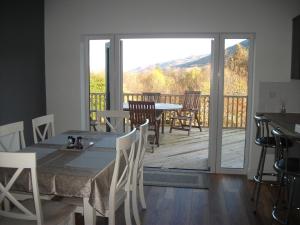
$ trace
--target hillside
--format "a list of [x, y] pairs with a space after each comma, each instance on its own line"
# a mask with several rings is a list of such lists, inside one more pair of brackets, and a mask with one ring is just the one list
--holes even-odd
[[[148, 70], [153, 68], [158, 67], [162, 69], [175, 68], [185, 69], [195, 67], [201, 67], [210, 64], [211, 58], [211, 54], [208, 55], [192, 56], [186, 58], [173, 60], [171, 61], [164, 62], [157, 64], [148, 66], [144, 68], [137, 68], [129, 72], [141, 72], [145, 70]], [[229, 56], [233, 54], [235, 51], [238, 45], [234, 45], [226, 49], [226, 51]], [[242, 42], [241, 41], [240, 45], [248, 49], [249, 47], [249, 42], [250, 41], [246, 40]]]

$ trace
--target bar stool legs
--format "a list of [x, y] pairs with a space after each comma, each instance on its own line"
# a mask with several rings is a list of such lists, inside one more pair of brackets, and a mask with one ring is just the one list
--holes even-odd
[[279, 223], [283, 225], [288, 225], [289, 223], [289, 219], [291, 214], [291, 210], [293, 206], [293, 200], [295, 192], [295, 190], [296, 178], [294, 177], [293, 176], [290, 182], [290, 189], [288, 195], [288, 201], [286, 217], [285, 219], [281, 219], [279, 215], [279, 206], [278, 206], [281, 199], [281, 190], [284, 186], [284, 175], [282, 175], [280, 183], [281, 184], [279, 189], [278, 192], [276, 201], [273, 207], [272, 213], [272, 217], [274, 221], [275, 220]]
[[258, 166], [256, 175], [254, 176], [255, 186], [252, 193], [252, 197], [251, 200], [255, 201], [255, 206], [254, 213], [256, 213], [257, 208], [259, 200], [260, 190], [261, 188], [262, 178], [264, 174], [264, 168], [265, 160], [267, 149], [267, 147], [263, 146], [261, 152]]

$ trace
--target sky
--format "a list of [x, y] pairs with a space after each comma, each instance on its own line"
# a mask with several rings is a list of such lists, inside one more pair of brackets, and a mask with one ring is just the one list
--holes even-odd
[[[174, 39], [166, 38], [155, 38], [149, 39], [123, 39], [123, 71], [125, 72], [141, 67], [146, 67], [146, 66], [178, 59], [182, 59], [191, 56], [207, 55], [211, 53], [211, 38], [184, 38], [179, 39], [173, 38]], [[103, 71], [105, 63], [105, 46], [110, 40], [90, 40], [90, 72], [96, 72]], [[246, 39], [226, 39], [225, 48], [229, 47]]]

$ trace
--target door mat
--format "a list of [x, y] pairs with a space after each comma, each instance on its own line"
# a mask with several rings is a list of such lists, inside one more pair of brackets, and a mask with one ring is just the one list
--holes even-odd
[[157, 169], [145, 168], [144, 171], [144, 185], [147, 186], [153, 186], [170, 187], [183, 188], [204, 189], [208, 189], [209, 187], [209, 174], [196, 171], [181, 170], [167, 169]]

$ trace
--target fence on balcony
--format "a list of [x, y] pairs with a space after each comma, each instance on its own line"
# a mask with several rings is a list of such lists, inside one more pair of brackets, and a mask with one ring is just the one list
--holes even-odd
[[[247, 108], [247, 96], [224, 96], [224, 105], [223, 124], [223, 128], [246, 128]], [[91, 116], [93, 118], [95, 118], [96, 111], [105, 110], [105, 93], [90, 93], [90, 103], [89, 101]], [[200, 102], [200, 108], [199, 113], [201, 122], [203, 127], [209, 127], [209, 113], [210, 95], [201, 95]], [[160, 98], [160, 102], [167, 103], [173, 103], [182, 104], [184, 95], [162, 94]], [[130, 100], [142, 100], [142, 93], [124, 93], [124, 102], [128, 102]], [[165, 116], [166, 122], [168, 124], [171, 112], [167, 112]]]

